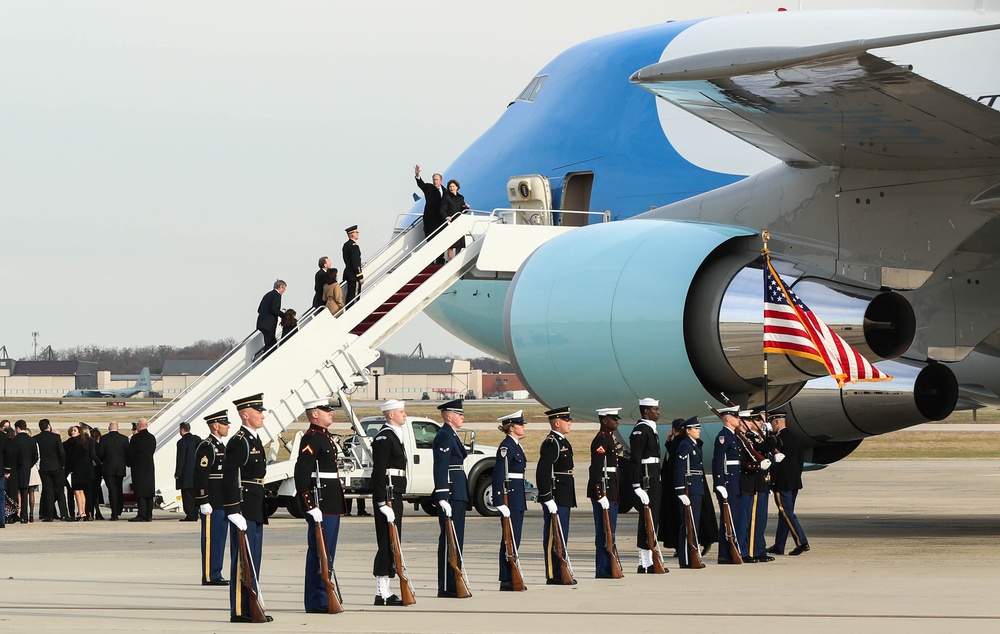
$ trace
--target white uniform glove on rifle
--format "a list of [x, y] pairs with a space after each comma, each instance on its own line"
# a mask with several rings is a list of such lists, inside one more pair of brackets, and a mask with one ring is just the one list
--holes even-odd
[[774, 462], [778, 463], [782, 462], [785, 458], [784, 454], [779, 452], [775, 452], [773, 455], [774, 459]]
[[610, 506], [610, 502], [606, 496], [598, 499], [597, 501], [600, 506], [603, 510], [608, 510]]
[[764, 458], [760, 463], [760, 469], [765, 470], [769, 469], [772, 463], [770, 459]]
[[394, 523], [395, 517], [394, 510], [390, 506], [386, 505], [378, 506], [378, 510], [386, 517], [388, 523]]
[[691, 502], [689, 497], [685, 494], [680, 494], [678, 497], [681, 502], [684, 506], [690, 506]]
[[500, 504], [496, 507], [497, 509], [503, 517], [508, 518], [510, 517], [510, 512], [509, 508], [505, 505]]
[[443, 511], [446, 517], [450, 518], [452, 515], [452, 511], [451, 506], [449, 502], [445, 500], [438, 501], [439, 508]]
[[722, 499], [728, 499], [728, 491], [725, 486], [716, 486], [716, 490], [719, 494]]
[[202, 515], [211, 515], [213, 511], [212, 506], [208, 503], [199, 505], [199, 510]]
[[649, 505], [649, 497], [647, 493], [644, 489], [640, 488], [634, 489], [636, 496], [643, 505]]
[[544, 502], [545, 509], [546, 508], [550, 514], [557, 514], [557, 507], [556, 503], [552, 500], [548, 500]]
[[247, 521], [241, 513], [236, 513], [227, 515], [227, 520], [233, 524], [237, 528], [242, 531], [247, 531]]

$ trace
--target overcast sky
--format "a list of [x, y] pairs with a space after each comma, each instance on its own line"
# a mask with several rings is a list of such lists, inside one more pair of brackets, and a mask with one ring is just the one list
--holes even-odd
[[[241, 338], [253, 331], [258, 301], [278, 276], [289, 283], [283, 305], [301, 310], [309, 306], [317, 257], [330, 254], [338, 266], [345, 225], [361, 224], [363, 249], [371, 254], [390, 237], [395, 217], [412, 206], [412, 165], [419, 162], [427, 173], [441, 171], [496, 119], [540, 68], [567, 47], [600, 35], [677, 18], [799, 6], [799, 2], [598, 0], [471, 2], [467, 1], [191, 2], [0, 2], [0, 342], [15, 359], [32, 354], [32, 331], [39, 332], [37, 347], [185, 345], [200, 339]], [[422, 316], [387, 342], [389, 351], [410, 352], [419, 341], [430, 354], [478, 354]], [[942, 5], [946, 2], [806, 2], [805, 7]], [[971, 8], [973, 0], [956, 0], [951, 8]]]

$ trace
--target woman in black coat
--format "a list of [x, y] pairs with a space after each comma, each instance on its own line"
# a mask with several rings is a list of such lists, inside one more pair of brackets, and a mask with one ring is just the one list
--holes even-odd
[[66, 443], [66, 467], [67, 473], [72, 475], [72, 489], [76, 507], [76, 520], [91, 520], [87, 513], [87, 493], [92, 487], [92, 482], [94, 478], [94, 463], [96, 459], [96, 452], [93, 443], [88, 434], [82, 434], [79, 426], [70, 426], [69, 431], [69, 439]]
[[[464, 196], [458, 193], [460, 188], [460, 183], [453, 179], [448, 181], [447, 190], [443, 195], [441, 205], [441, 216], [444, 218], [445, 222], [449, 222], [462, 214], [464, 210], [469, 209], [469, 205], [465, 203]], [[449, 260], [464, 246], [462, 241], [460, 241], [448, 249], [447, 259]]]

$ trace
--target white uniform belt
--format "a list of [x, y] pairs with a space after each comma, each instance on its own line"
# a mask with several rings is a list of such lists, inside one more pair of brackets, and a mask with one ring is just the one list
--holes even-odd
[[740, 460], [729, 460], [725, 461], [725, 465], [730, 465], [735, 466], [740, 464]]
[[609, 473], [613, 473], [617, 471], [616, 467], [603, 467], [603, 471]]
[[650, 458], [645, 458], [641, 460], [642, 465], [643, 464], [655, 464], [659, 463], [660, 459], [657, 457], [648, 457]]
[[319, 472], [318, 474], [320, 479], [339, 479], [338, 472]]
[[448, 470], [458, 470], [456, 471], [464, 470], [464, 466], [460, 465], [450, 465]]
[[241, 483], [246, 484], [263, 485], [263, 479], [261, 478], [259, 479], [241, 479]]
[[573, 470], [568, 470], [570, 471], [558, 472], [554, 472], [555, 475], [572, 475], [574, 474]]
[[508, 473], [507, 475], [509, 479], [524, 479], [524, 474], [522, 473]]
[[387, 476], [406, 477], [405, 469], [387, 468], [385, 472]]

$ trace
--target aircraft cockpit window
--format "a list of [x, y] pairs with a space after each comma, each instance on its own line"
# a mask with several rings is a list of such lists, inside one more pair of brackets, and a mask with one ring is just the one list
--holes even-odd
[[541, 75], [533, 78], [516, 99], [519, 101], [533, 102], [541, 90], [547, 78], [547, 75]]

